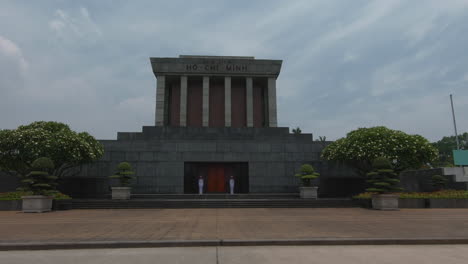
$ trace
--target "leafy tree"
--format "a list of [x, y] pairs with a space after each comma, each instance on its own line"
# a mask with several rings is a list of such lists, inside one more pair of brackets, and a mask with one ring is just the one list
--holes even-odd
[[58, 177], [49, 174], [50, 171], [54, 169], [54, 164], [52, 160], [46, 157], [42, 157], [37, 159], [31, 164], [32, 170], [30, 173], [23, 177], [22, 181], [23, 187], [19, 188], [19, 190], [27, 192], [32, 192], [33, 195], [48, 195], [52, 194], [55, 190], [57, 184], [56, 182]]
[[114, 175], [108, 177], [112, 178], [117, 179], [120, 181], [120, 186], [122, 187], [126, 187], [130, 185], [130, 180], [133, 179], [134, 172], [132, 170], [132, 166], [127, 162], [121, 162], [117, 167], [117, 173]]
[[39, 121], [24, 126], [20, 126], [16, 129], [12, 130], [0, 130], [0, 169], [9, 173], [23, 175], [27, 175], [31, 169], [33, 162], [40, 157], [48, 157], [54, 161], [55, 165], [53, 175], [60, 177], [77, 171], [72, 170], [84, 164], [98, 160], [104, 154], [103, 146], [93, 137], [89, 134], [85, 132], [78, 133], [71, 130], [68, 125], [57, 122], [51, 122]]
[[384, 193], [400, 191], [403, 189], [398, 186], [400, 182], [397, 172], [395, 173], [390, 162], [387, 158], [383, 157], [377, 157], [372, 163], [373, 171], [366, 174], [368, 178], [367, 182], [372, 186], [365, 191], [371, 192]]
[[301, 134], [302, 132], [302, 130], [298, 127], [294, 128], [296, 129], [292, 129], [293, 134]]
[[[456, 136], [450, 136], [448, 137], [444, 137], [440, 140], [434, 143], [433, 142], [433, 146], [438, 149], [439, 156], [438, 161], [434, 164], [441, 167], [453, 166], [454, 162], [453, 157], [453, 152], [451, 152], [457, 148], [456, 140]], [[468, 132], [458, 135], [460, 145], [460, 149], [468, 149]]]
[[437, 150], [423, 137], [419, 135], [409, 135], [401, 131], [392, 130], [382, 126], [377, 127], [362, 128], [349, 132], [346, 137], [337, 140], [326, 147], [322, 153], [322, 157], [328, 160], [333, 161], [342, 162], [355, 169], [360, 175], [364, 175], [372, 169], [372, 161], [378, 157], [384, 157], [394, 162], [394, 168], [397, 173], [406, 169], [418, 169], [424, 164], [429, 163], [437, 158]]
[[307, 164], [303, 164], [300, 169], [300, 173], [296, 174], [295, 175], [295, 176], [300, 178], [303, 185], [304, 186], [309, 187], [307, 186], [311, 186], [311, 181], [314, 179], [318, 178], [320, 174], [314, 171], [314, 169], [311, 165]]

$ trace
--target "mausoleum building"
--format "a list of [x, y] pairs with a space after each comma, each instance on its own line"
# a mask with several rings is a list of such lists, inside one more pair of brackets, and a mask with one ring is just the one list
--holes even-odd
[[294, 176], [302, 163], [312, 164], [321, 175], [319, 192], [321, 196], [345, 196], [362, 186], [362, 180], [356, 178], [341, 166], [320, 160], [320, 153], [327, 143], [313, 140], [312, 134], [291, 134], [288, 127], [278, 127], [277, 112], [277, 82], [282, 64], [282, 60], [267, 60], [250, 57], [208, 56], [180, 56], [176, 58], [150, 58], [151, 66], [156, 79], [156, 101], [155, 122], [154, 126], [144, 126], [141, 132], [118, 132], [116, 140], [101, 140], [105, 150], [104, 157], [98, 162], [85, 166], [79, 175], [66, 179], [63, 187], [74, 197], [101, 197], [109, 194], [109, 175], [113, 174], [118, 163], [126, 161], [133, 165], [136, 177], [132, 184], [132, 194], [160, 194], [164, 193], [181, 194], [198, 193], [197, 181], [201, 178], [205, 181], [204, 193], [227, 193], [229, 189], [229, 178], [235, 178], [235, 193], [287, 193], [298, 192], [299, 180]]

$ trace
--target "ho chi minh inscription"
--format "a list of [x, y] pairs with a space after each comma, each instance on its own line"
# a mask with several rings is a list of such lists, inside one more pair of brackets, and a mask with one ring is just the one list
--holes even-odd
[[244, 64], [239, 65], [237, 64], [186, 64], [184, 69], [188, 72], [248, 72], [248, 66]]
[[180, 58], [151, 58], [152, 69], [155, 75], [179, 75], [183, 74], [190, 75], [219, 75], [262, 76], [278, 76], [281, 68], [282, 60], [263, 60], [239, 58], [231, 58], [227, 59], [222, 57], [218, 58], [203, 58], [195, 57], [191, 58], [185, 57]]

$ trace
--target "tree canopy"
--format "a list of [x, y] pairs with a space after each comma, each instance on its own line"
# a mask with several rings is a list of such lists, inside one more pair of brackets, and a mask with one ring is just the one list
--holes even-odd
[[[439, 152], [439, 157], [437, 165], [442, 166], [453, 166], [454, 161], [453, 158], [453, 152], [457, 147], [456, 141], [456, 137], [454, 136], [450, 136], [448, 137], [444, 137], [440, 140], [436, 142], [433, 143], [433, 146], [437, 148]], [[458, 137], [460, 145], [460, 149], [468, 149], [468, 132], [465, 132], [465, 133], [458, 135]]]
[[388, 159], [394, 163], [395, 172], [398, 172], [407, 169], [419, 169], [422, 165], [434, 161], [437, 157], [437, 149], [433, 147], [429, 141], [420, 135], [410, 135], [398, 130], [393, 130], [379, 125], [378, 127], [362, 128], [349, 132], [345, 137], [337, 140], [326, 147], [322, 153], [322, 157], [328, 160], [342, 162], [355, 169], [360, 175], [364, 175], [372, 170], [372, 161], [380, 156]]
[[62, 176], [71, 171], [71, 169], [81, 165], [95, 161], [103, 156], [103, 146], [92, 136], [85, 132], [78, 133], [71, 130], [68, 125], [57, 122], [52, 122], [38, 121], [28, 125], [20, 126], [16, 129], [12, 130], [0, 130], [0, 169], [9, 172], [14, 172], [25, 176], [30, 170], [34, 161], [41, 157], [48, 157], [55, 163], [55, 169], [52, 175]]

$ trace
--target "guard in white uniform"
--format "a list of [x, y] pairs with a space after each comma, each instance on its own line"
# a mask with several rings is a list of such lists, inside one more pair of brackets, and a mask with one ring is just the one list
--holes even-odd
[[235, 181], [233, 176], [230, 176], [229, 184], [230, 188], [230, 194], [234, 194]]
[[200, 195], [203, 194], [204, 181], [202, 176], [200, 176], [198, 180], [199, 193]]

